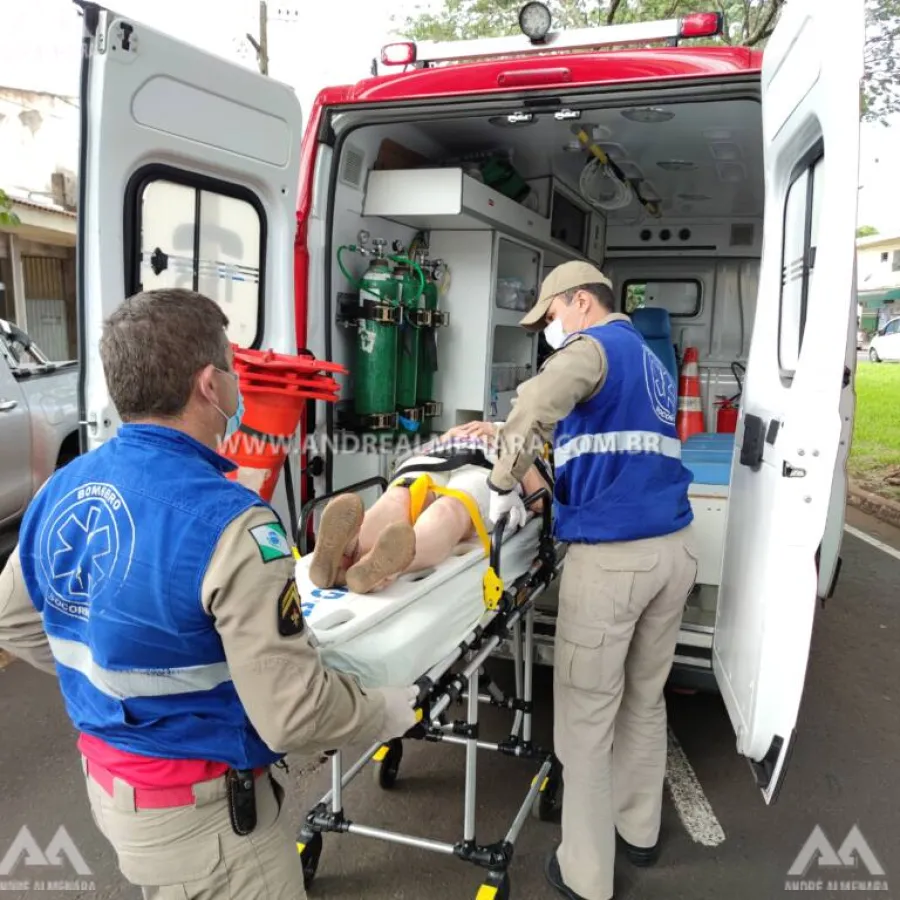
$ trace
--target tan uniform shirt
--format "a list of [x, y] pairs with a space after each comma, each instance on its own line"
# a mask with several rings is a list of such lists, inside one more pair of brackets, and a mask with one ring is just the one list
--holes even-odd
[[[580, 334], [547, 359], [538, 374], [519, 386], [516, 397], [512, 402], [512, 410], [500, 432], [500, 457], [490, 476], [491, 483], [502, 490], [511, 490], [524, 476], [545, 443], [551, 441], [555, 426], [573, 410], [576, 405], [591, 398], [604, 386], [607, 372], [607, 356], [601, 344], [590, 336]], [[613, 313], [604, 318], [598, 325], [631, 320], [627, 315]]]
[[[223, 642], [231, 678], [249, 719], [267, 745], [275, 752], [314, 753], [343, 746], [352, 740], [377, 740], [385, 719], [385, 701], [380, 690], [367, 694], [354, 678], [325, 667], [301, 615], [299, 597], [294, 586], [294, 560], [291, 555], [266, 561], [250, 529], [278, 521], [269, 508], [255, 507], [234, 520], [223, 533], [213, 553], [202, 584], [201, 600]], [[44, 670], [55, 671], [43, 624], [27, 593], [15, 551], [0, 576], [0, 647]]]

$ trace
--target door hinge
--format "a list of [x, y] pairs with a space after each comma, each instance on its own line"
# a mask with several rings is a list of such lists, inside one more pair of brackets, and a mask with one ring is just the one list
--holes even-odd
[[782, 473], [783, 477], [792, 478], [800, 478], [805, 477], [807, 473], [805, 469], [794, 466], [788, 462], [784, 460]]

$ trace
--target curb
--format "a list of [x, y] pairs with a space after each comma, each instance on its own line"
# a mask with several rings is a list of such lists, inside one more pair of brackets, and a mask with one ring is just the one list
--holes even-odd
[[848, 493], [848, 504], [869, 514], [892, 526], [900, 528], [900, 503], [865, 491], [851, 483]]

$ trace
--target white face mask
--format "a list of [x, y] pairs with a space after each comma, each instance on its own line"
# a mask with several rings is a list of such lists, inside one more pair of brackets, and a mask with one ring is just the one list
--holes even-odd
[[544, 336], [550, 346], [555, 350], [559, 349], [565, 341], [567, 335], [559, 318], [555, 318], [544, 330]]

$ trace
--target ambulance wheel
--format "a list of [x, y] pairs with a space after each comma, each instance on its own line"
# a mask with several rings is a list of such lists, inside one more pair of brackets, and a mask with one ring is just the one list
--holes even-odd
[[510, 900], [511, 896], [511, 883], [509, 874], [505, 872], [503, 873], [491, 874], [485, 882], [479, 888], [475, 900]]
[[304, 884], [304, 888], [308, 890], [315, 879], [323, 845], [321, 832], [310, 835], [301, 833], [299, 842], [304, 842], [303, 848], [300, 852]]
[[403, 756], [403, 745], [401, 739], [393, 739], [386, 744], [387, 750], [385, 754], [377, 763], [375, 770], [375, 779], [378, 786], [385, 790], [389, 790], [394, 787], [399, 775], [400, 764]]
[[539, 791], [532, 804], [532, 815], [541, 822], [559, 821], [562, 801], [562, 780], [558, 765], [554, 764], [550, 771], [543, 789]]

